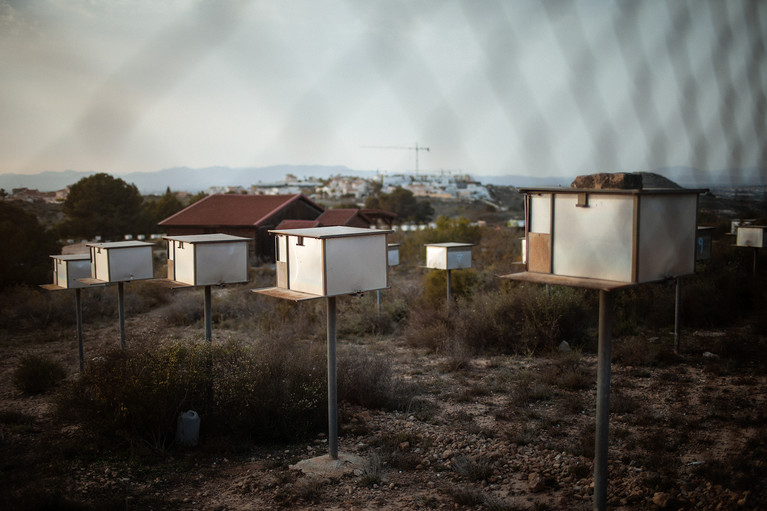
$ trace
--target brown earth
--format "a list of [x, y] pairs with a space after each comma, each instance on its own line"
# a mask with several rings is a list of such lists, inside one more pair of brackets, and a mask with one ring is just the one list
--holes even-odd
[[[387, 412], [340, 404], [340, 450], [365, 459], [364, 467], [341, 477], [308, 476], [290, 467], [299, 461], [327, 453], [327, 439], [324, 435], [296, 445], [234, 446], [202, 438], [199, 448], [173, 448], [164, 456], [94, 450], [83, 438], [78, 427], [64, 424], [54, 410], [53, 393], [27, 397], [14, 387], [11, 375], [23, 353], [41, 353], [65, 362], [70, 379], [77, 375], [76, 344], [73, 332], [63, 332], [60, 338], [37, 343], [33, 334], [11, 334], [0, 342], [0, 412], [19, 411], [35, 419], [23, 424], [0, 423], [0, 504], [7, 503], [6, 509], [203, 509], [238, 510], [286, 508], [305, 509], [591, 509], [595, 402], [595, 355], [558, 354], [547, 357], [504, 356], [469, 359], [463, 363], [412, 348], [396, 337], [369, 337], [353, 346], [393, 359], [398, 376], [423, 388], [410, 410]], [[707, 350], [733, 335], [743, 337], [744, 332], [700, 331], [687, 334], [681, 354], [648, 364], [613, 363], [608, 496], [610, 509], [764, 509], [767, 505], [765, 483], [767, 376], [744, 361], [735, 363]], [[128, 344], [150, 335], [171, 339], [202, 334], [195, 330], [167, 329], [146, 315], [128, 319]], [[90, 358], [119, 342], [116, 324], [85, 325], [85, 355]], [[615, 357], [630, 361], [630, 350], [618, 350], [622, 343], [671, 343], [671, 337], [660, 339], [616, 340]], [[245, 337], [241, 332], [214, 329], [214, 342]], [[586, 376], [587, 384], [579, 385], [577, 374]], [[565, 372], [567, 364], [578, 366], [574, 373]]]

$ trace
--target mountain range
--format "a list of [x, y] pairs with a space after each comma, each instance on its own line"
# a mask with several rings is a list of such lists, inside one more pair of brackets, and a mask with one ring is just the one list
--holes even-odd
[[[221, 166], [201, 168], [173, 167], [151, 172], [136, 172], [115, 176], [136, 185], [142, 194], [162, 194], [168, 187], [174, 191], [186, 191], [192, 193], [206, 190], [213, 186], [245, 186], [282, 183], [288, 173], [300, 178], [326, 179], [336, 175], [374, 178], [381, 175], [376, 171], [353, 170], [345, 166], [304, 165], [274, 165], [276, 166], [235, 168]], [[689, 167], [676, 166], [659, 168], [653, 171], [685, 187], [726, 187], [767, 185], [767, 169], [750, 168], [727, 171], [708, 172]], [[96, 173], [71, 170], [57, 172], [43, 172], [36, 174], [0, 174], [0, 187], [8, 191], [23, 187], [45, 191], [55, 191], [75, 183], [82, 178]], [[486, 185], [527, 187], [546, 186], [568, 186], [575, 176], [472, 175], [474, 179]]]

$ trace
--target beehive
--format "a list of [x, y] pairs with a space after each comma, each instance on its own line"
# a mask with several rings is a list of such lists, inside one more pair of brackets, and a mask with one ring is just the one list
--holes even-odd
[[61, 254], [59, 255], [51, 255], [53, 262], [53, 284], [41, 286], [50, 290], [79, 288], [88, 287], [88, 284], [82, 282], [77, 279], [81, 279], [90, 277], [90, 259], [88, 254]]
[[714, 227], [707, 227], [699, 226], [697, 229], [696, 254], [696, 260], [698, 261], [711, 259], [712, 255], [713, 235]]
[[166, 236], [168, 259], [168, 280], [192, 286], [216, 285], [247, 282], [248, 278], [247, 258], [248, 254], [248, 238], [223, 234], [205, 234], [201, 235]]
[[388, 244], [387, 251], [387, 262], [388, 266], [396, 266], [400, 264], [399, 251], [399, 244]]
[[737, 226], [736, 246], [748, 247], [763, 248], [767, 246], [767, 238], [765, 235], [765, 230], [767, 227], [763, 226], [750, 225], [746, 226]]
[[693, 273], [696, 257], [698, 196], [703, 190], [675, 188], [629, 189], [603, 189], [551, 188], [547, 189], [522, 189], [526, 196], [526, 258], [528, 271], [543, 274], [631, 283], [649, 282]]
[[277, 288], [317, 297], [325, 297], [356, 293], [381, 289], [388, 287], [387, 276], [388, 250], [386, 236], [390, 231], [339, 226], [269, 231], [275, 235], [276, 254]]
[[88, 243], [90, 254], [91, 271], [90, 278], [96, 281], [109, 283], [148, 279], [153, 278], [152, 244], [138, 241]]
[[447, 243], [426, 244], [426, 267], [430, 268], [447, 270], [471, 268], [472, 244], [466, 243], [447, 242]]

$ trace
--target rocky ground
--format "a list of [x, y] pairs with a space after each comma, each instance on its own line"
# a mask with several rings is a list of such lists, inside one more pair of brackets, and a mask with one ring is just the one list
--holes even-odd
[[[53, 394], [26, 397], [12, 385], [11, 374], [23, 353], [38, 352], [64, 360], [72, 379], [77, 371], [75, 342], [70, 335], [36, 344], [19, 337], [2, 339], [0, 363], [0, 504], [6, 509], [199, 509], [238, 510], [286, 508], [309, 509], [490, 509], [497, 510], [592, 509], [596, 356], [562, 351], [546, 357], [503, 356], [456, 361], [414, 349], [395, 337], [371, 337], [353, 346], [392, 359], [398, 377], [420, 388], [407, 410], [395, 411], [372, 410], [340, 404], [340, 451], [361, 457], [362, 463], [345, 475], [308, 475], [295, 468], [297, 462], [328, 453], [325, 434], [299, 444], [266, 446], [228, 445], [203, 437], [198, 448], [172, 448], [164, 457], [138, 452], [96, 450], [84, 441], [79, 428], [61, 423], [54, 413]], [[748, 332], [702, 331], [688, 334], [681, 355], [649, 356], [647, 346], [670, 344], [672, 337], [617, 339], [614, 351], [610, 431], [608, 500], [610, 509], [765, 509], [767, 468], [767, 376], [754, 359], [721, 352], [724, 340], [748, 338]], [[89, 357], [117, 341], [115, 325], [101, 324], [86, 329], [86, 352]], [[129, 342], [135, 341], [147, 323], [146, 319], [129, 319]], [[214, 342], [238, 333], [216, 330]]]

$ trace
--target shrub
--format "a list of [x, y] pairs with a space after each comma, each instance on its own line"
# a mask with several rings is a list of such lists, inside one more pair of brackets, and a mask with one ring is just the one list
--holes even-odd
[[66, 377], [66, 372], [63, 366], [58, 362], [39, 355], [27, 355], [22, 357], [18, 365], [13, 374], [13, 381], [15, 386], [20, 390], [26, 394], [39, 394], [48, 390], [53, 387]]
[[[431, 270], [423, 277], [423, 290], [422, 297], [424, 301], [433, 307], [437, 307], [446, 304], [447, 294], [447, 272], [444, 270]], [[461, 298], [465, 298], [471, 295], [479, 282], [479, 278], [476, 270], [470, 269], [463, 269], [458, 271], [451, 271], [451, 297], [454, 299]]]
[[342, 353], [338, 361], [338, 400], [369, 408], [390, 409], [405, 409], [415, 394], [415, 388], [394, 377], [391, 362], [387, 359], [364, 354], [356, 351]]
[[262, 442], [297, 438], [319, 431], [324, 419], [325, 374], [318, 351], [276, 340], [272, 346], [243, 347], [232, 344], [213, 346], [205, 344], [174, 344], [111, 351], [88, 365], [86, 370], [71, 387], [59, 405], [75, 419], [101, 436], [123, 438], [132, 445], [146, 444], [160, 453], [170, 444], [179, 412], [188, 409], [195, 409], [200, 414], [203, 431]]
[[564, 339], [576, 344], [586, 338], [590, 321], [587, 309], [590, 305], [583, 292], [566, 288], [553, 289], [549, 292], [538, 286], [519, 286], [511, 289], [485, 293], [461, 301], [449, 311], [443, 307], [434, 309], [426, 307], [411, 311], [405, 331], [405, 338], [411, 346], [424, 347], [437, 352], [456, 353], [456, 342], [466, 345], [469, 351], [488, 353], [524, 353], [550, 351]]

